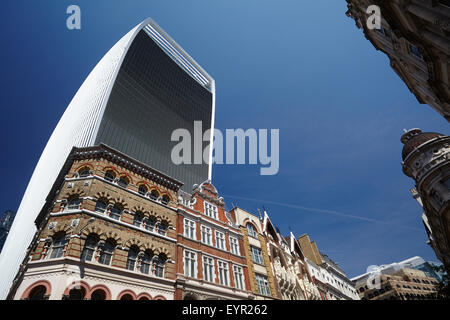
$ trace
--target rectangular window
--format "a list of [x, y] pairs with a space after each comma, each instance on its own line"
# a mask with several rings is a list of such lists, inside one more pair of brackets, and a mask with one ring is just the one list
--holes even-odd
[[214, 259], [210, 257], [204, 256], [203, 257], [203, 276], [204, 280], [210, 282], [214, 282]]
[[184, 253], [184, 272], [185, 276], [190, 277], [196, 278], [196, 269], [197, 271], [196, 262], [196, 256], [197, 256], [195, 252], [193, 252], [185, 250]]
[[244, 290], [244, 279], [243, 270], [241, 267], [237, 266], [233, 266], [233, 271], [235, 282], [236, 288], [242, 290]]
[[223, 250], [226, 250], [225, 243], [225, 237], [224, 233], [217, 231], [215, 231], [215, 233], [216, 247]]
[[270, 289], [268, 284], [267, 277], [262, 275], [256, 274], [256, 279], [259, 293], [266, 296], [270, 296]]
[[261, 249], [253, 246], [251, 246], [251, 251], [253, 263], [254, 262], [259, 264], [263, 264], [263, 260], [262, 253]]
[[205, 215], [212, 218], [217, 219], [217, 212], [218, 214], [217, 206], [215, 206], [205, 201], [204, 204], [204, 209]]
[[190, 220], [185, 218], [184, 221], [184, 236], [188, 238], [196, 240], [195, 239], [195, 221]]
[[238, 239], [230, 236], [229, 238], [230, 240], [230, 247], [231, 253], [235, 254], [236, 255], [240, 255], [240, 253]]
[[229, 286], [229, 281], [228, 264], [227, 262], [218, 260], [219, 282], [220, 284], [225, 286]]
[[208, 245], [212, 245], [212, 232], [211, 228], [205, 226], [201, 226], [201, 230], [202, 242]]

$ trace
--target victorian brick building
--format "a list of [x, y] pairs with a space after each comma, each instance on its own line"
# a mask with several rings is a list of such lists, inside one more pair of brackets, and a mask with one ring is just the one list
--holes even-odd
[[282, 299], [276, 286], [276, 282], [268, 253], [267, 238], [262, 220], [253, 214], [241, 208], [235, 207], [229, 212], [241, 230], [243, 235], [244, 245], [243, 249], [245, 253], [249, 276], [250, 289], [253, 294], [255, 299], [261, 300], [274, 299]]
[[182, 183], [105, 145], [92, 147], [73, 148], [57, 178], [35, 222], [38, 229], [29, 247], [9, 294], [8, 299], [130, 300], [182, 299], [187, 300], [224, 299], [276, 299], [303, 300], [320, 299], [319, 287], [311, 273], [300, 243], [292, 233], [285, 238], [272, 223], [266, 211], [260, 217], [237, 207], [227, 212], [224, 200], [209, 180], [193, 187], [192, 193], [188, 194], [180, 189]]
[[177, 227], [177, 275], [175, 299], [193, 300], [202, 299], [253, 299], [250, 289], [250, 279], [245, 255], [244, 236], [231, 213], [226, 211], [224, 200], [210, 181], [206, 181], [199, 185], [195, 185], [191, 195], [180, 191], [179, 196]]
[[102, 145], [97, 147], [73, 148], [48, 197], [45, 205], [36, 220], [38, 230], [9, 294], [9, 299], [107, 299], [130, 300], [173, 299], [176, 274], [175, 262], [176, 250], [177, 192], [181, 183], [134, 160], [108, 147]]

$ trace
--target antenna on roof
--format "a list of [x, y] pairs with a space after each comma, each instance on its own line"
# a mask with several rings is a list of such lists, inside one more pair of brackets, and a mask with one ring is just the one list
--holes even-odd
[[260, 209], [258, 208], [257, 210], [259, 214], [259, 219], [262, 220], [263, 220]]

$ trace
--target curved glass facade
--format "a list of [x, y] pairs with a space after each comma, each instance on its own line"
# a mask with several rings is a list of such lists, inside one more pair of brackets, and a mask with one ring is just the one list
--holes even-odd
[[[191, 150], [194, 150], [193, 142], [194, 132], [194, 121], [202, 121], [203, 132], [211, 127], [212, 107], [213, 96], [211, 92], [192, 77], [157, 44], [149, 36], [145, 31], [141, 30], [136, 36], [127, 53], [116, 78], [102, 118], [96, 139], [96, 144], [103, 143], [184, 183], [183, 190], [191, 192], [193, 183], [199, 184], [208, 179], [208, 164], [173, 164], [171, 158], [171, 151], [176, 142], [171, 142], [171, 135], [174, 130], [180, 128], [187, 129], [191, 134]], [[203, 143], [203, 149], [208, 143]]]

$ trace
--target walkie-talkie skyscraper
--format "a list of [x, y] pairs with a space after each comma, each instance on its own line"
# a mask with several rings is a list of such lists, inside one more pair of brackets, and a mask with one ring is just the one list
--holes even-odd
[[[188, 129], [194, 137], [194, 121], [202, 121], [203, 131], [214, 127], [215, 90], [214, 80], [172, 39], [152, 19], [147, 19], [130, 31], [112, 47], [91, 72], [78, 91], [67, 108], [52, 134], [38, 162], [25, 192], [12, 227], [0, 257], [0, 299], [5, 298], [36, 230], [34, 223], [59, 172], [73, 146], [82, 147], [105, 144], [163, 173], [184, 183], [184, 190], [190, 192], [193, 184], [202, 182], [211, 178], [211, 160], [209, 164], [175, 165], [171, 160], [171, 150], [175, 142], [170, 142], [172, 132], [178, 128]], [[212, 148], [210, 148], [210, 161], [212, 157]]]

